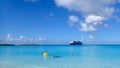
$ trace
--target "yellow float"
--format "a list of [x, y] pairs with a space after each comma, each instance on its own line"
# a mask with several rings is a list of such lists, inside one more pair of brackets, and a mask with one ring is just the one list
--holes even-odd
[[43, 52], [43, 56], [46, 56], [44, 57], [48, 56], [48, 54], [46, 51], [44, 54]]

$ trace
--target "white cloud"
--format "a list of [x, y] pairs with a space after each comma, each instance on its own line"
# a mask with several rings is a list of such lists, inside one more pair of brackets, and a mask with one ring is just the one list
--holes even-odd
[[102, 22], [100, 22], [105, 20], [105, 18], [104, 17], [95, 15], [89, 15], [85, 18], [84, 22], [82, 22], [80, 23], [81, 27], [80, 26], [80, 31], [87, 32], [94, 31], [98, 30], [96, 28], [96, 26], [102, 25]]
[[82, 41], [83, 43], [84, 40], [83, 36], [82, 38], [81, 36], [80, 41]]
[[109, 27], [109, 25], [108, 24], [104, 24], [104, 27]]
[[104, 21], [105, 21], [111, 18], [116, 11], [115, 7], [113, 6], [119, 1], [115, 0], [55, 0], [56, 5], [59, 7], [63, 7], [68, 9], [69, 10], [75, 11], [80, 13], [82, 15], [83, 19], [82, 21], [84, 21], [80, 24], [82, 28], [80, 28], [80, 30], [86, 32], [95, 31], [97, 30], [97, 26], [101, 26], [100, 25], [104, 26]]
[[87, 32], [92, 31], [96, 31], [97, 29], [93, 26], [86, 23], [80, 23], [81, 25], [80, 31]]
[[91, 40], [94, 40], [95, 38], [95, 36], [93, 35], [89, 35], [89, 39]]
[[79, 21], [79, 18], [76, 16], [72, 15], [70, 16], [69, 17], [69, 23], [71, 26], [75, 24], [75, 23]]
[[20, 39], [24, 39], [24, 35], [23, 37], [21, 34]]
[[51, 12], [45, 17], [48, 18], [49, 18], [54, 16], [54, 14], [55, 13]]
[[21, 35], [21, 36], [14, 38], [13, 42], [16, 43], [16, 42], [19, 43], [25, 43], [30, 42], [30, 38], [24, 37], [26, 36]]
[[85, 20], [86, 24], [87, 23], [99, 24], [97, 23], [105, 20], [105, 18], [104, 17], [96, 15], [88, 15]]
[[97, 15], [99, 15], [105, 17], [107, 19], [111, 18], [114, 12], [115, 12], [115, 8], [114, 7], [110, 7], [106, 6], [108, 7], [103, 7], [100, 12], [99, 10]]
[[22, 42], [33, 43], [37, 43], [46, 41], [47, 40], [43, 37], [35, 38], [29, 38], [24, 36], [20, 36], [17, 40], [17, 42]]
[[108, 7], [114, 4], [115, 4], [116, 0], [55, 0], [56, 4], [60, 7], [64, 7], [70, 10], [72, 10], [84, 13], [90, 14], [94, 13], [92, 14], [97, 13], [98, 13], [98, 12], [103, 10], [103, 8]]
[[40, 37], [39, 36], [38, 41], [42, 42], [40, 41], [45, 41], [46, 39], [42, 37]]
[[102, 25], [106, 28], [112, 28], [112, 26], [105, 23], [105, 24]]
[[7, 34], [6, 39], [6, 41], [13, 41], [14, 40], [12, 36], [10, 35], [12, 34]]
[[22, 42], [26, 42], [31, 40], [31, 39], [21, 35], [18, 39], [18, 41]]
[[17, 37], [15, 37], [13, 38], [11, 34], [7, 34], [6, 39], [4, 39], [1, 41], [0, 39], [0, 42], [3, 42], [4, 41], [6, 43], [10, 43], [15, 44], [13, 43], [20, 44], [24, 44], [29, 43], [27, 44], [34, 43], [42, 43], [46, 42], [46, 38], [42, 37], [36, 38], [32, 38], [21, 35]]

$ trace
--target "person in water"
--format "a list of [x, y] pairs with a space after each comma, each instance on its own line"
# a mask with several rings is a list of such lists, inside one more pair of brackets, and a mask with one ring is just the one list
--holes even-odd
[[52, 56], [55, 58], [60, 58], [60, 56]]
[[[48, 57], [49, 55], [47, 51], [46, 50], [43, 54], [44, 57]], [[55, 58], [59, 58], [61, 56], [52, 56]]]

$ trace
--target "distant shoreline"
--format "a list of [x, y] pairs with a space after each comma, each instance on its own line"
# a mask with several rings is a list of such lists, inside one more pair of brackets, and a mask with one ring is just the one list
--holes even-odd
[[[70, 44], [0, 44], [0, 46], [79, 46], [79, 45], [70, 45]], [[120, 46], [120, 44], [83, 44], [82, 46], [113, 46], [114, 45], [114, 46]], [[81, 46], [81, 45], [80, 45]]]
[[16, 46], [13, 44], [0, 44], [0, 46]]
[[59, 46], [68, 46], [70, 44], [0, 44], [0, 46], [50, 46], [48, 45], [54, 46], [58, 45]]
[[0, 44], [0, 46], [35, 46], [39, 44], [37, 44]]

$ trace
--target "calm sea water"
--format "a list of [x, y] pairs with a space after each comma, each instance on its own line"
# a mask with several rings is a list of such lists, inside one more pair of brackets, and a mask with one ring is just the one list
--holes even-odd
[[[0, 46], [0, 68], [120, 68], [120, 46], [118, 45], [98, 45], [91, 46], [93, 45], [74, 46], [66, 45], [67, 46], [61, 45], [62, 46], [54, 45], [42, 45], [40, 46]], [[41, 54], [47, 50], [48, 51], [49, 55], [48, 57], [43, 57]], [[56, 58], [52, 56], [60, 56]]]

